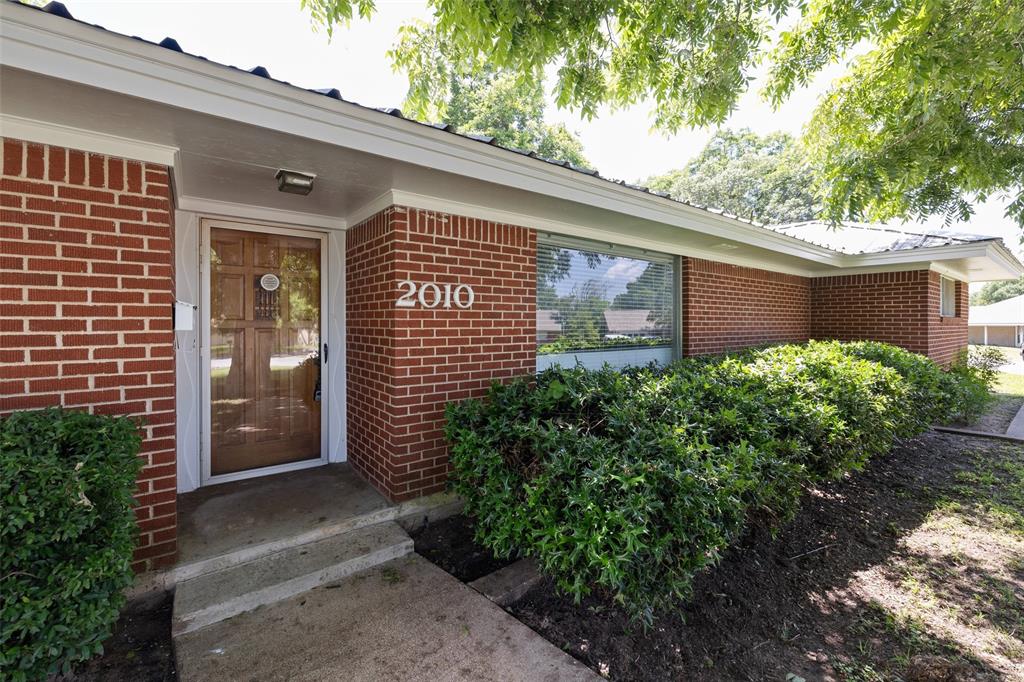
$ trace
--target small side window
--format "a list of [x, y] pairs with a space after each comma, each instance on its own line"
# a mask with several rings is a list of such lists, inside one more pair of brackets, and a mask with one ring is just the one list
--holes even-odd
[[944, 317], [956, 317], [956, 283], [953, 279], [946, 277], [942, 277], [940, 285], [940, 315]]

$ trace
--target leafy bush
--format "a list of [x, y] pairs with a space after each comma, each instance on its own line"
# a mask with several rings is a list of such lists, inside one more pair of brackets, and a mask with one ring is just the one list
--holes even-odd
[[0, 523], [0, 667], [6, 680], [37, 680], [100, 652], [124, 601], [123, 591], [132, 583], [131, 559], [137, 528], [132, 508], [139, 463], [140, 438], [137, 424], [126, 419], [56, 409], [15, 413], [0, 420], [0, 502], [4, 511]]
[[950, 420], [958, 409], [959, 397], [954, 389], [957, 378], [951, 377], [938, 364], [926, 357], [893, 345], [869, 341], [842, 344], [846, 352], [861, 359], [872, 361], [894, 370], [903, 378], [908, 387], [907, 401], [915, 408], [904, 412], [908, 421], [899, 435], [907, 436], [923, 431], [933, 424]]
[[793, 514], [804, 486], [839, 476], [892, 447], [896, 438], [911, 436], [965, 408], [966, 385], [977, 379], [978, 370], [944, 370], [928, 359], [885, 344], [816, 342], [747, 351], [718, 358], [688, 358], [665, 368], [634, 368], [621, 371], [551, 368], [536, 377], [493, 386], [486, 400], [448, 405], [446, 435], [451, 444], [452, 483], [476, 523], [477, 539], [502, 556], [522, 554], [534, 557], [563, 590], [578, 599], [595, 590], [614, 599], [635, 617], [650, 624], [655, 612], [688, 595], [695, 575], [718, 558], [752, 523], [776, 525]]
[[955, 418], [965, 422], [971, 422], [982, 413], [992, 400], [991, 388], [997, 378], [1000, 368], [1006, 361], [1001, 351], [993, 347], [976, 347], [966, 351], [962, 351], [951, 365], [948, 373], [951, 379], [949, 391], [955, 396]]

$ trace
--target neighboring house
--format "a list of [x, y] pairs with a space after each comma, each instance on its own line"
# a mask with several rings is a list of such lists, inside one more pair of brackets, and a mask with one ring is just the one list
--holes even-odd
[[[546, 362], [536, 347], [562, 332], [550, 315], [537, 316], [540, 285], [548, 298], [575, 296], [578, 328], [591, 334], [604, 307], [635, 312], [608, 314], [608, 332], [626, 335], [648, 332], [646, 310], [663, 310], [670, 344], [653, 349], [666, 359], [811, 338], [878, 339], [948, 362], [967, 344], [968, 283], [1019, 277], [1024, 269], [998, 238], [970, 235], [890, 233], [879, 243], [851, 245], [844, 238], [876, 229], [855, 225], [827, 244], [813, 243], [834, 234], [807, 224], [771, 230], [524, 152], [345, 101], [336, 90], [308, 90], [274, 80], [261, 66], [245, 71], [189, 55], [171, 37], [155, 44], [75, 21], [58, 2], [43, 10], [6, 2], [0, 5], [0, 131], [3, 135], [2, 220], [2, 412], [58, 405], [139, 416], [145, 419], [144, 458], [137, 496], [141, 534], [136, 558], [139, 571], [176, 563], [180, 529], [197, 529], [189, 514], [218, 509], [209, 486], [343, 461], [393, 503], [443, 491], [449, 469], [442, 429], [445, 403], [483, 394], [492, 382], [532, 373]], [[570, 267], [538, 276], [538, 254], [556, 252]], [[243, 525], [261, 517], [247, 508], [224, 506], [221, 513]], [[636, 349], [622, 349], [612, 361], [634, 361]]]
[[1024, 294], [1003, 301], [983, 306], [970, 306], [969, 311], [969, 343], [976, 344], [1019, 348], [1024, 342]]
[[[608, 309], [601, 312], [603, 324], [599, 328], [599, 337], [606, 339], [653, 338], [659, 336], [661, 328], [653, 318], [649, 309]], [[563, 326], [559, 321], [558, 311], [537, 309], [537, 336], [538, 344], [556, 340], [563, 335]]]
[[562, 334], [562, 326], [558, 321], [558, 315], [556, 311], [538, 309], [536, 321], [536, 336], [538, 345], [551, 342], [557, 340]]
[[642, 308], [629, 310], [611, 309], [602, 312], [605, 323], [606, 335], [613, 338], [655, 338], [659, 336], [662, 328], [652, 314], [651, 310]]

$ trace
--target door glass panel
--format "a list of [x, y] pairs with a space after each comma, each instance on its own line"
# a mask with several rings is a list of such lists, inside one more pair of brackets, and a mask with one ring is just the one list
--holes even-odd
[[316, 239], [215, 228], [211, 229], [210, 269], [211, 303], [211, 473], [216, 475], [287, 463], [320, 458], [321, 413], [320, 332], [321, 314], [320, 285], [321, 241]]

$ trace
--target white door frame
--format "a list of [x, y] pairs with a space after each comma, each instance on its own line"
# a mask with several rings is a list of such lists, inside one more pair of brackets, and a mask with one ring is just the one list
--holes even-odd
[[[200, 217], [200, 300], [199, 311], [201, 379], [200, 392], [201, 435], [200, 440], [200, 486], [204, 486], [320, 466], [331, 461], [329, 429], [331, 409], [332, 389], [327, 365], [344, 359], [344, 354], [329, 348], [333, 341], [329, 337], [329, 316], [334, 308], [329, 298], [330, 265], [328, 256], [329, 246], [328, 233], [322, 230], [210, 217]], [[257, 468], [228, 474], [213, 475], [211, 471], [211, 428], [212, 422], [210, 341], [211, 337], [210, 310], [210, 234], [213, 227], [227, 229], [319, 239], [321, 247], [320, 279], [321, 291], [320, 308], [320, 352], [323, 359], [325, 347], [329, 349], [326, 363], [321, 362], [321, 458]]]

